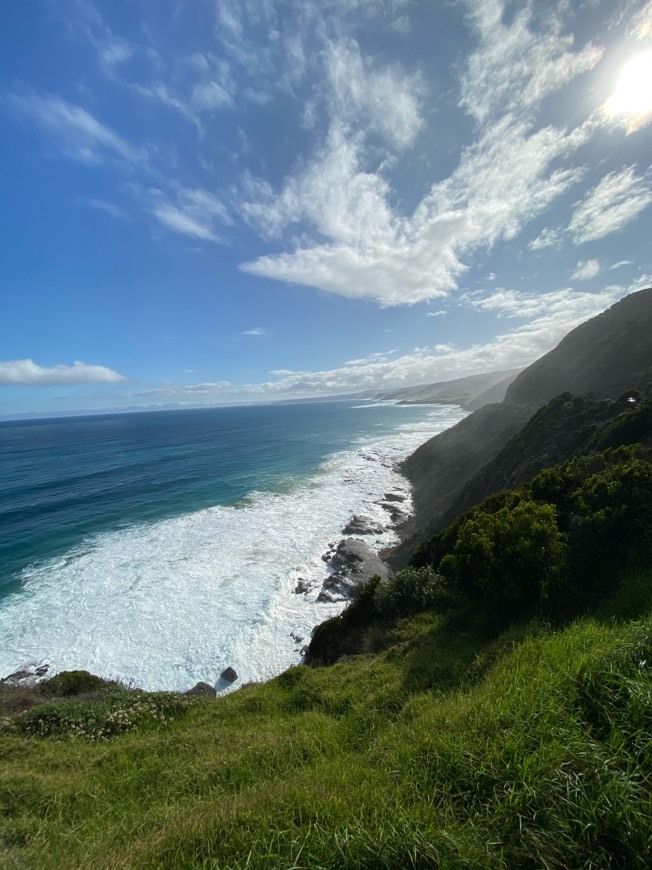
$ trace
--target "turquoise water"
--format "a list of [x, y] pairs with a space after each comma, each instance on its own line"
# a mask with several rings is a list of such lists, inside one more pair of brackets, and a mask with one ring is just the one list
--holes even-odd
[[[337, 401], [127, 414], [1, 423], [0, 564], [0, 675], [31, 661], [47, 661], [53, 668], [80, 667], [134, 681], [147, 688], [183, 688], [195, 679], [216, 679], [222, 667], [235, 662], [250, 679], [266, 676], [299, 659], [299, 642], [288, 641], [291, 632], [304, 636], [331, 611], [314, 601], [326, 568], [320, 556], [356, 511], [383, 518], [379, 500], [387, 489], [409, 490], [393, 465], [431, 435], [457, 421], [464, 413], [452, 407], [410, 407]], [[314, 580], [314, 596], [292, 594], [298, 576]], [[378, 547], [392, 542], [391, 529], [375, 542]]]

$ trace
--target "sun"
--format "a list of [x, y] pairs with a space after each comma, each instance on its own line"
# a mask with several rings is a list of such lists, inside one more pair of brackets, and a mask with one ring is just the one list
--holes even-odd
[[630, 59], [624, 67], [620, 75], [615, 92], [609, 97], [604, 106], [606, 113], [614, 119], [622, 119], [630, 129], [636, 129], [646, 123], [652, 116], [652, 50], [648, 50], [637, 55]]

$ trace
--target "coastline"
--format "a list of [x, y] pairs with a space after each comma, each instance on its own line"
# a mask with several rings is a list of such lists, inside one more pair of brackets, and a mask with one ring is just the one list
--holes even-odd
[[[29, 596], [20, 601], [34, 612], [27, 617], [16, 606], [3, 620], [19, 624], [5, 633], [17, 652], [9, 663], [6, 649], [0, 674], [11, 674], [31, 662], [33, 668], [51, 664], [49, 675], [65, 670], [85, 669], [108, 679], [117, 678], [150, 690], [184, 691], [200, 681], [216, 685], [220, 691], [230, 691], [245, 683], [263, 681], [300, 662], [314, 626], [343, 610], [353, 588], [363, 579], [365, 568], [339, 547], [348, 538], [368, 547], [367, 562], [399, 543], [399, 529], [412, 511], [410, 485], [397, 466], [419, 446], [466, 414], [458, 408], [437, 408], [434, 414], [401, 417], [401, 427], [383, 441], [370, 428], [364, 444], [327, 458], [318, 474], [284, 493], [255, 493], [241, 508], [216, 508], [143, 527], [129, 528], [95, 538], [57, 563], [37, 566], [28, 580]], [[220, 680], [226, 667], [234, 667], [240, 679], [226, 686]], [[152, 634], [159, 643], [145, 653], [139, 638]], [[241, 621], [249, 608], [251, 629]], [[42, 629], [39, 613], [47, 614], [48, 623]], [[234, 541], [233, 549], [224, 550], [223, 540]]]

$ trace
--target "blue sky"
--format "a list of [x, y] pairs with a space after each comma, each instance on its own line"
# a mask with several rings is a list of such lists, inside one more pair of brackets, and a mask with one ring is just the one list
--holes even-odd
[[259, 401], [395, 387], [526, 365], [556, 344], [570, 329], [629, 293], [652, 284], [652, 2], [453, 0], [28, 0], [0, 5], [0, 220], [3, 244], [0, 284], [0, 415]]

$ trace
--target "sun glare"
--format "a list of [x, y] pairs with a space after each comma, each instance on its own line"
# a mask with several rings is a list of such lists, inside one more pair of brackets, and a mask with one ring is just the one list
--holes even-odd
[[604, 107], [608, 115], [614, 118], [624, 119], [630, 129], [635, 129], [647, 122], [652, 116], [652, 49], [632, 57], [624, 67], [618, 80], [616, 90], [606, 102]]

